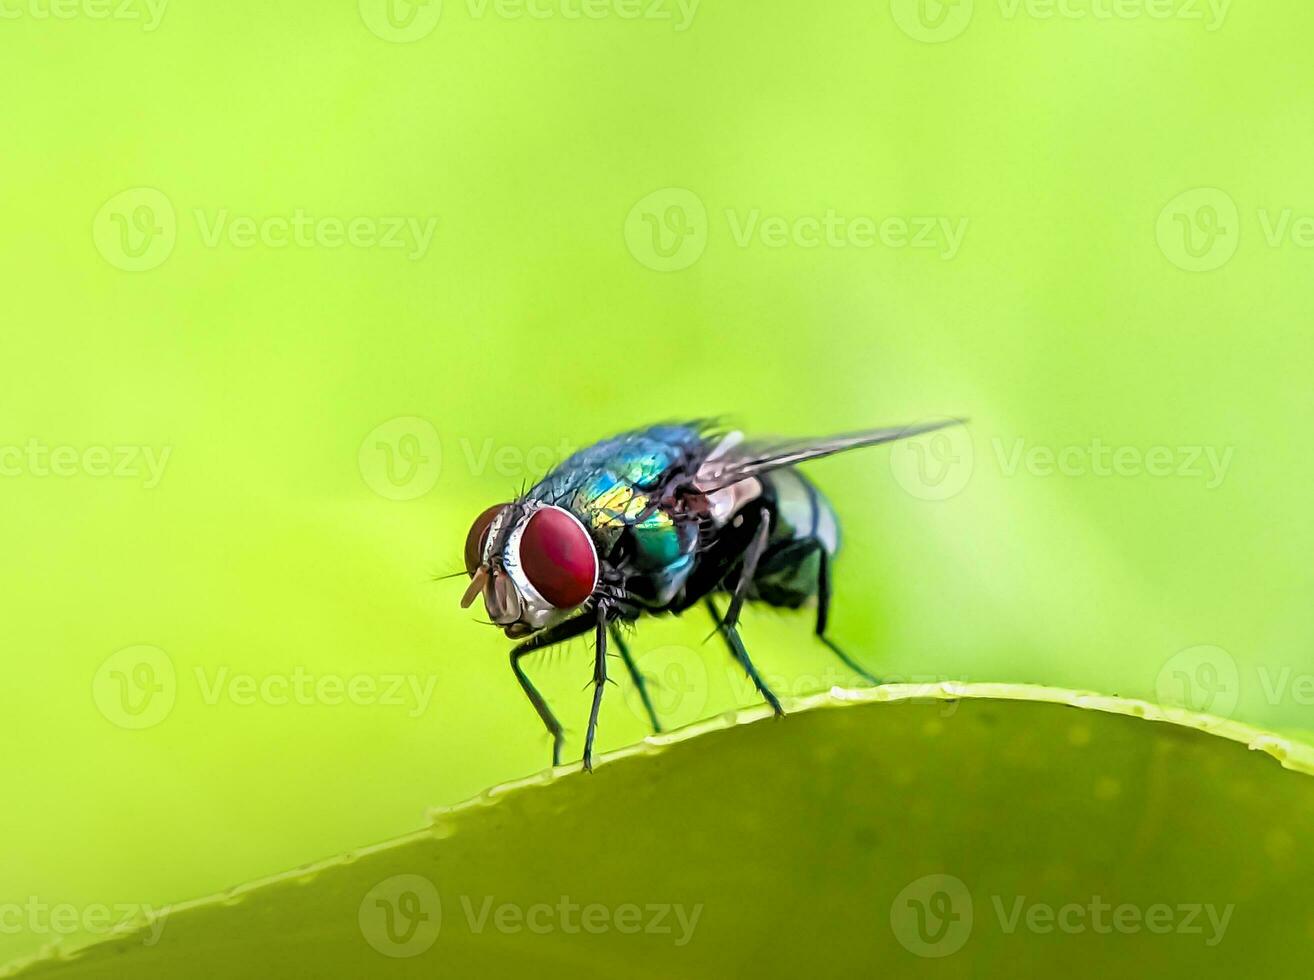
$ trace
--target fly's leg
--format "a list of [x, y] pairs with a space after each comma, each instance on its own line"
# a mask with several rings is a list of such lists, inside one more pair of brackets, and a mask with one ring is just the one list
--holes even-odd
[[758, 528], [746, 552], [738, 580], [726, 616], [722, 619], [711, 596], [705, 598], [705, 604], [727, 643], [733, 656], [753, 682], [757, 690], [770, 705], [777, 716], [785, 714], [778, 699], [767, 686], [749, 657], [737, 629], [737, 624], [744, 600], [758, 563], [767, 545], [770, 528], [769, 511], [763, 510]]
[[709, 612], [726, 642], [733, 657], [745, 671], [758, 691], [771, 706], [776, 715], [785, 714], [778, 699], [765, 683], [749, 658], [736, 628], [723, 622], [714, 602], [709, 596], [704, 601]]
[[534, 636], [513, 648], [510, 654], [511, 666], [523, 691], [539, 715], [553, 741], [552, 762], [553, 767], [561, 765], [561, 754], [564, 742], [564, 733], [560, 723], [545, 700], [532, 683], [519, 662], [527, 654], [570, 639], [587, 631], [593, 624], [588, 616], [581, 616], [560, 623]]
[[756, 572], [756, 568], [767, 546], [770, 530], [770, 513], [764, 509], [760, 513], [760, 520], [754, 536], [746, 550], [741, 570], [723, 624], [730, 628], [736, 627], [748, 589]]
[[611, 639], [619, 650], [622, 659], [637, 689], [650, 721], [651, 727], [654, 733], [660, 733], [662, 729], [657, 715], [648, 692], [646, 679], [639, 670], [631, 655], [629, 648], [618, 625], [614, 623], [610, 626]]
[[878, 685], [882, 682], [870, 673], [842, 650], [835, 642], [825, 635], [827, 624], [831, 594], [830, 571], [830, 557], [823, 546], [818, 543], [819, 570], [818, 577], [816, 635], [842, 662], [872, 685]]
[[597, 609], [595, 640], [595, 667], [593, 680], [594, 692], [586, 736], [583, 758], [583, 766], [585, 770], [592, 772], [592, 753], [603, 692], [607, 679], [606, 663], [608, 626], [607, 621], [607, 608], [600, 604]]

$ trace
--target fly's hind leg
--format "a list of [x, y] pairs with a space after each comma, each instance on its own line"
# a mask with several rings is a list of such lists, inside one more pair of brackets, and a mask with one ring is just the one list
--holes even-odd
[[826, 635], [831, 594], [830, 571], [830, 557], [824, 547], [819, 543], [817, 547], [819, 566], [817, 589], [817, 616], [815, 630], [817, 637], [847, 666], [873, 685], [878, 685], [882, 682], [870, 673], [841, 649], [837, 644]]
[[779, 700], [766, 684], [749, 657], [737, 629], [739, 616], [758, 563], [767, 546], [770, 529], [770, 516], [768, 511], [762, 510], [758, 528], [745, 554], [738, 581], [732, 595], [730, 606], [723, 620], [710, 596], [705, 598], [705, 604], [735, 659], [745, 671], [758, 691], [771, 706], [777, 717], [785, 714]]
[[660, 733], [662, 728], [647, 688], [647, 680], [639, 670], [637, 665], [633, 659], [629, 648], [617, 623], [613, 622], [610, 627], [611, 639], [618, 649], [622, 659], [637, 689], [654, 733]]

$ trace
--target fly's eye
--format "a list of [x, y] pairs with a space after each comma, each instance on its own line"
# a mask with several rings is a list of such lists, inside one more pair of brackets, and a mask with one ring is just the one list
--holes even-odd
[[536, 590], [556, 608], [565, 609], [579, 605], [592, 593], [598, 578], [598, 560], [592, 540], [583, 526], [573, 515], [561, 508], [548, 506], [535, 511], [525, 527], [520, 543], [520, 561], [525, 575]]
[[465, 567], [468, 574], [472, 577], [482, 563], [484, 550], [491, 525], [507, 504], [499, 504], [485, 509], [474, 521], [467, 535], [464, 552]]

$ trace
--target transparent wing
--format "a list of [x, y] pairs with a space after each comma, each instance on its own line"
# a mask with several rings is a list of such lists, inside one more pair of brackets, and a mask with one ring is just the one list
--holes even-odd
[[739, 443], [719, 458], [710, 459], [698, 476], [698, 487], [707, 492], [723, 488], [771, 470], [833, 455], [855, 449], [897, 441], [955, 425], [965, 424], [966, 419], [946, 419], [816, 438], [783, 441]]

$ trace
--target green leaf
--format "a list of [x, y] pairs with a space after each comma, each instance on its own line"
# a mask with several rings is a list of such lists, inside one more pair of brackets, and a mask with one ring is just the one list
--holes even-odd
[[78, 951], [53, 951], [15, 970], [23, 978], [534, 976], [538, 978], [824, 975], [1048, 976], [1295, 975], [1308, 965], [1314, 926], [1306, 901], [1314, 866], [1314, 845], [1305, 833], [1314, 816], [1314, 749], [1243, 725], [1141, 702], [1014, 685], [937, 685], [833, 692], [795, 702], [781, 721], [753, 708], [612, 754], [589, 776], [572, 766], [494, 790], [434, 816], [426, 830], [170, 910], [151, 923]]

